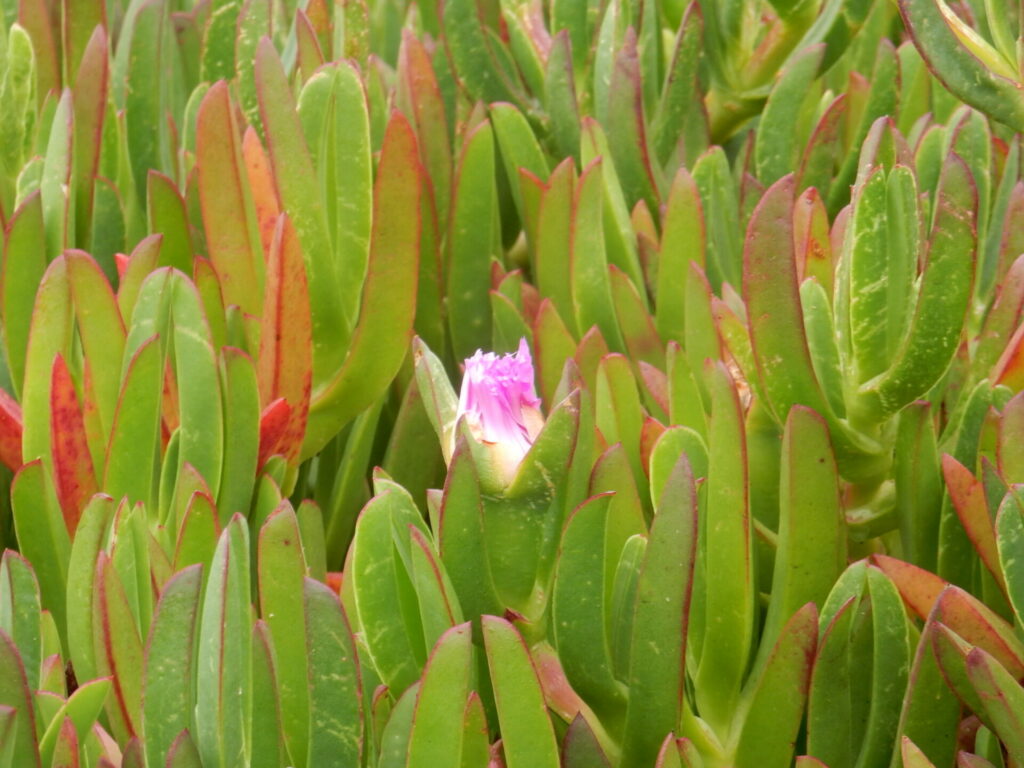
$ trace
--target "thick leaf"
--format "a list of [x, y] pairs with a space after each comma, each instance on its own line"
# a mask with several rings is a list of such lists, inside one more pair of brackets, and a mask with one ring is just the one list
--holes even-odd
[[259, 316], [263, 297], [264, 262], [252, 192], [246, 178], [233, 108], [226, 83], [217, 83], [206, 93], [199, 111], [196, 132], [196, 155], [198, 170], [198, 180], [207, 250], [221, 280], [226, 304], [236, 304], [248, 313]]
[[491, 337], [489, 304], [487, 294], [490, 284], [492, 229], [497, 202], [495, 182], [493, 130], [486, 121], [475, 128], [466, 138], [454, 182], [451, 219], [447, 242], [447, 288], [449, 325], [454, 355], [459, 359], [469, 358], [478, 348], [487, 347]]
[[813, 603], [808, 603], [796, 612], [781, 630], [779, 637], [759, 676], [750, 680], [740, 709], [743, 713], [743, 724], [735, 754], [736, 767], [768, 765], [787, 765], [792, 758], [807, 696], [817, 641], [818, 613]]
[[623, 764], [652, 765], [664, 734], [678, 727], [684, 704], [685, 678], [685, 652], [693, 570], [697, 547], [697, 503], [695, 482], [687, 461], [681, 457], [668, 481], [656, 509], [644, 558], [637, 582], [629, 665], [629, 698], [623, 742]]
[[35, 564], [35, 569], [39, 582], [43, 607], [52, 613], [60, 630], [65, 631], [65, 598], [71, 543], [49, 478], [40, 460], [23, 465], [15, 476], [11, 486], [11, 505], [15, 530], [22, 555]]
[[172, 750], [179, 733], [189, 727], [193, 700], [193, 660], [202, 575], [201, 567], [193, 565], [179, 572], [164, 586], [146, 645], [142, 701], [142, 729], [147, 762], [152, 765], [164, 765]]
[[450, 629], [439, 639], [428, 660], [417, 696], [416, 705], [409, 742], [407, 763], [409, 767], [427, 765], [443, 768], [459, 768], [462, 763], [463, 715], [469, 690], [473, 665], [471, 626], [468, 622]]
[[258, 566], [260, 611], [271, 635], [277, 663], [278, 691], [282, 714], [282, 728], [292, 763], [299, 768], [305, 764], [310, 729], [308, 680], [306, 651], [307, 639], [303, 606], [295, 597], [302, 589], [306, 571], [297, 519], [289, 504], [283, 502], [260, 529], [258, 549]]
[[541, 688], [526, 646], [521, 636], [511, 624], [502, 618], [484, 615], [481, 620], [483, 636], [501, 731], [505, 762], [508, 768], [557, 768], [559, 764], [558, 748], [551, 722], [548, 717]]
[[963, 319], [971, 296], [975, 262], [977, 196], [974, 183], [966, 165], [956, 154], [950, 154], [943, 166], [935, 207], [936, 214], [914, 313], [909, 328], [889, 369], [861, 387], [861, 392], [882, 416], [891, 414], [926, 392], [947, 369], [960, 338]]
[[[343, 366], [321, 385], [317, 372], [317, 347], [322, 344], [334, 344], [336, 330], [319, 327], [316, 313], [316, 298], [312, 293], [314, 353], [314, 388], [303, 457], [316, 453], [345, 424], [375, 401], [396, 375], [406, 355], [414, 321], [419, 252], [421, 175], [415, 139], [409, 124], [398, 112], [389, 121], [383, 145], [374, 192], [374, 223], [371, 236], [370, 257], [355, 334]], [[307, 275], [311, 288], [317, 285], [317, 271], [310, 269], [307, 259]]]
[[962, 21], [940, 0], [900, 0], [899, 6], [904, 22], [914, 38], [930, 69], [952, 93], [1017, 130], [1024, 130], [1024, 103], [1014, 67], [1006, 62], [1002, 55]]
[[726, 728], [736, 704], [753, 639], [756, 595], [752, 557], [752, 522], [750, 518], [745, 436], [741, 408], [735, 384], [723, 364], [708, 363], [706, 369], [712, 404], [710, 431], [706, 521], [701, 524], [707, 536], [699, 555], [708, 576], [704, 598], [709, 619], [704, 632], [696, 685], [698, 704], [704, 719], [720, 730]]
[[0, 632], [0, 706], [9, 710], [10, 714], [0, 728], [0, 744], [5, 754], [10, 756], [10, 764], [22, 766], [40, 768], [41, 764], [36, 744], [34, 710], [23, 664], [13, 642], [6, 633]]
[[355, 642], [342, 607], [335, 593], [320, 582], [306, 577], [303, 586], [303, 603], [306, 616], [307, 634], [306, 638], [309, 669], [309, 711], [310, 721], [308, 765], [359, 765], [363, 732], [359, 668]]
[[142, 683], [144, 655], [142, 641], [122, 582], [112, 562], [105, 553], [100, 553], [96, 565], [93, 607], [93, 624], [96, 670], [101, 676], [110, 676], [113, 683], [113, 695], [106, 708], [115, 737], [123, 741], [138, 733], [141, 725], [142, 703]]
[[212, 562], [201, 609], [196, 663], [198, 679], [204, 683], [197, 686], [193, 724], [198, 750], [204, 765], [225, 768], [243, 763], [249, 748], [248, 720], [251, 703], [251, 647], [249, 542], [246, 521], [236, 514], [222, 533]]

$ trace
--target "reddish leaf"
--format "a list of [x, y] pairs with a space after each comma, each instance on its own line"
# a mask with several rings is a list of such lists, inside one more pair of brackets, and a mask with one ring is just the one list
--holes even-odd
[[[76, 197], [75, 209], [77, 243], [83, 246], [91, 241], [93, 202], [95, 187], [93, 181], [99, 167], [104, 120], [106, 116], [110, 61], [108, 40], [104, 22], [103, 26], [95, 26], [80, 59], [73, 53], [69, 72], [78, 67], [76, 79], [73, 88], [74, 130], [74, 145], [73, 160], [76, 177], [75, 193]], [[105, 2], [90, 3], [101, 16], [105, 16]], [[65, 8], [75, 4], [69, 3]]]
[[280, 213], [280, 206], [269, 159], [253, 127], [248, 127], [245, 132], [242, 145], [242, 153], [254, 204], [264, 256], [269, 255]]
[[396, 91], [396, 99], [400, 109], [406, 113], [416, 130], [421, 160], [428, 172], [423, 178], [432, 191], [439, 221], [447, 223], [450, 198], [450, 180], [452, 168], [452, 154], [443, 99], [429, 55], [423, 43], [409, 29], [403, 29], [402, 45], [399, 52], [398, 65], [399, 82]]
[[638, 368], [641, 378], [647, 390], [658, 406], [662, 408], [665, 414], [669, 414], [670, 406], [668, 377], [663, 371], [643, 361], [639, 361]]
[[51, 764], [52, 768], [79, 768], [79, 742], [76, 729], [70, 717], [65, 716], [60, 727], [54, 748]]
[[36, 76], [36, 100], [41, 105], [51, 91], [59, 91], [61, 84], [59, 49], [54, 37], [52, 19], [49, 4], [44, 0], [19, 0], [18, 5], [18, 22], [28, 34], [32, 43]]
[[325, 58], [312, 23], [307, 14], [301, 9], [296, 10], [295, 24], [299, 70], [301, 70], [303, 82], [307, 81], [312, 74], [324, 64]]
[[1024, 677], [1024, 644], [1016, 636], [1012, 626], [973, 596], [956, 586], [949, 586], [940, 594], [933, 618], [946, 625], [968, 643], [982, 648], [993, 656], [1017, 679]]
[[204, 98], [198, 112], [196, 131], [196, 162], [199, 169], [198, 184], [208, 254], [221, 278], [226, 303], [239, 305], [245, 313], [259, 316], [264, 275], [264, 266], [256, 216], [239, 146], [237, 126], [227, 84], [219, 81], [211, 87]]
[[1024, 322], [1016, 330], [994, 368], [992, 374], [992, 378], [997, 385], [1004, 385], [1016, 391], [1024, 389]]
[[257, 374], [261, 403], [265, 408], [271, 401], [284, 398], [290, 406], [290, 418], [276, 449], [292, 464], [297, 460], [303, 440], [309, 410], [312, 380], [312, 327], [305, 265], [298, 236], [289, 218], [283, 214], [278, 220], [268, 262]]
[[282, 437], [288, 430], [292, 415], [292, 408], [284, 398], [278, 398], [263, 409], [260, 420], [260, 436], [257, 468], [262, 467], [266, 460], [279, 452], [278, 447], [281, 443]]
[[5, 391], [0, 388], [0, 462], [15, 472], [22, 464], [22, 432], [23, 424], [21, 406]]
[[980, 480], [975, 478], [966, 467], [949, 454], [944, 454], [942, 458], [942, 468], [947, 490], [956, 512], [967, 534], [985, 565], [1005, 593], [1006, 589], [1005, 578], [1000, 565], [992, 517], [989, 511], [984, 485]]
[[650, 461], [651, 453], [658, 440], [667, 428], [653, 417], [647, 417], [644, 421], [640, 438], [640, 443], [641, 461], [644, 469], [649, 477], [650, 469]]
[[811, 188], [804, 191], [795, 201], [793, 213], [793, 230], [798, 279], [802, 283], [807, 276], [815, 276], [825, 289], [827, 294], [831, 295], [833, 282], [832, 252], [827, 213], [823, 202], [816, 189]]
[[948, 583], [933, 573], [906, 562], [886, 555], [878, 554], [872, 556], [872, 562], [895, 584], [907, 606], [921, 619], [926, 619], [931, 612], [936, 601]]
[[162, 414], [163, 440], [165, 448], [171, 434], [180, 426], [180, 417], [178, 387], [177, 377], [172, 364], [168, 361], [164, 373], [162, 400]]
[[51, 385], [51, 443], [55, 484], [58, 499], [69, 534], [73, 536], [83, 509], [90, 498], [99, 490], [87, 441], [84, 421], [72, 377], [62, 356], [58, 354], [53, 362]]

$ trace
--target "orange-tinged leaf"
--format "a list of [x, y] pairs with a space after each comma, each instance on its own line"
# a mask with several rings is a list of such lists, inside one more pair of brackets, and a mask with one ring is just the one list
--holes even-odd
[[180, 418], [178, 388], [176, 373], [170, 362], [165, 367], [163, 384], [161, 414], [164, 433], [164, 445], [172, 433], [180, 426]]
[[263, 289], [264, 265], [257, 219], [239, 145], [237, 126], [227, 84], [220, 81], [211, 87], [204, 98], [198, 112], [196, 131], [196, 158], [200, 201], [208, 254], [221, 280], [226, 303], [240, 306], [245, 313], [260, 316]]
[[298, 54], [298, 65], [301, 71], [303, 82], [307, 81], [312, 74], [324, 64], [325, 58], [312, 23], [307, 15], [301, 8], [296, 11], [295, 25]]
[[649, 476], [650, 470], [650, 460], [653, 449], [658, 440], [667, 428], [657, 420], [651, 417], [645, 418], [641, 432], [640, 441], [641, 462], [645, 471]]
[[20, 405], [5, 391], [0, 388], [0, 462], [15, 472], [22, 464], [22, 413]]
[[34, 61], [36, 73], [36, 102], [41, 105], [51, 91], [60, 91], [61, 79], [58, 42], [55, 40], [49, 5], [45, 0], [19, 0], [18, 5], [18, 22], [27, 32], [31, 40], [34, 53]]
[[1016, 391], [1020, 391], [1024, 386], [1024, 323], [1022, 323], [1014, 333], [1003, 353], [993, 369], [992, 378], [996, 384], [1006, 386]]
[[828, 217], [824, 203], [816, 189], [812, 187], [803, 191], [795, 202], [793, 212], [793, 227], [794, 245], [797, 262], [798, 280], [802, 283], [805, 277], [812, 276], [816, 277], [830, 295], [832, 290], [833, 269]]
[[257, 372], [261, 403], [265, 408], [273, 399], [284, 398], [292, 411], [287, 427], [281, 436], [278, 448], [289, 462], [295, 462], [301, 448], [308, 415], [312, 382], [312, 326], [305, 266], [298, 236], [289, 218], [283, 214], [278, 221], [267, 267], [266, 289], [260, 339], [260, 352]]
[[450, 198], [450, 180], [452, 169], [452, 152], [448, 136], [447, 120], [442, 96], [429, 55], [423, 43], [409, 29], [403, 29], [402, 45], [399, 52], [398, 65], [399, 82], [396, 93], [397, 103], [410, 119], [416, 130], [422, 163], [428, 171], [423, 180], [431, 187], [439, 221], [447, 223]]
[[[72, 55], [69, 69], [77, 66], [72, 98], [74, 113], [73, 129], [74, 137], [73, 163], [76, 176], [75, 196], [76, 243], [81, 244], [91, 242], [92, 214], [95, 187], [93, 181], [99, 167], [108, 92], [110, 62], [108, 38], [105, 25], [93, 27], [80, 59]], [[105, 3], [89, 3], [101, 16], [105, 16]]]
[[280, 206], [269, 159], [255, 130], [251, 126], [246, 129], [242, 144], [242, 153], [254, 204], [261, 242], [264, 255], [269, 254], [280, 211]]
[[1013, 627], [976, 598], [958, 587], [951, 585], [941, 593], [933, 617], [947, 626], [970, 644], [982, 648], [993, 656], [1017, 679], [1024, 677], [1024, 644], [1015, 634]]
[[86, 436], [84, 420], [72, 378], [62, 355], [58, 354], [53, 363], [50, 395], [51, 415], [51, 444], [55, 483], [57, 496], [69, 535], [73, 536], [82, 512], [88, 500], [99, 490], [95, 476], [92, 459]]
[[1006, 592], [1005, 578], [1000, 566], [992, 516], [989, 511], [984, 485], [962, 464], [949, 454], [944, 454], [942, 458], [942, 466], [945, 483], [955, 510], [967, 534], [985, 565], [991, 573], [1002, 590]]
[[880, 554], [872, 555], [872, 562], [895, 584], [907, 606], [921, 619], [927, 619], [942, 591], [948, 586], [947, 582], [931, 572], [893, 557]]
[[638, 365], [638, 371], [646, 389], [658, 406], [668, 415], [670, 409], [669, 383], [667, 375], [661, 370], [641, 360]]

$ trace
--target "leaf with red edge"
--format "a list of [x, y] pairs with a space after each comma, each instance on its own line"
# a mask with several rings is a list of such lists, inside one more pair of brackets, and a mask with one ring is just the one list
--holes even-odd
[[874, 565], [884, 572], [896, 586], [907, 606], [921, 619], [927, 619], [942, 591], [948, 586], [947, 582], [931, 572], [914, 565], [886, 555], [876, 554], [871, 558]]
[[[374, 191], [374, 209], [369, 263], [362, 295], [359, 319], [344, 366], [313, 394], [302, 457], [306, 458], [320, 450], [341, 427], [374, 402], [397, 374], [408, 352], [415, 314], [419, 259], [421, 171], [415, 137], [407, 120], [398, 112], [391, 115], [384, 138]], [[314, 319], [314, 345], [317, 339]]]
[[[340, 266], [330, 236], [326, 208], [318, 185], [312, 182], [317, 176], [296, 110], [295, 101], [277, 51], [269, 38], [262, 38], [257, 47], [255, 65], [256, 85], [269, 156], [282, 209], [292, 220], [301, 243], [307, 271], [314, 338], [314, 381], [316, 386], [328, 386], [343, 365], [357, 307], [341, 301]], [[409, 217], [417, 205], [403, 208], [400, 213], [388, 221], [392, 227]]]
[[258, 223], [238, 141], [238, 129], [227, 83], [219, 82], [210, 87], [199, 108], [196, 129], [196, 163], [199, 170], [198, 183], [208, 254], [221, 279], [226, 303], [239, 305], [246, 313], [259, 316], [263, 291], [264, 263]]
[[5, 391], [0, 388], [0, 461], [12, 471], [16, 471], [22, 465], [22, 413], [19, 404]]
[[69, 534], [73, 536], [83, 509], [88, 500], [99, 490], [86, 437], [84, 421], [72, 377], [62, 355], [58, 354], [54, 360], [50, 395], [51, 403], [51, 443], [55, 485], [57, 496]]
[[536, 376], [542, 401], [550, 405], [554, 402], [555, 394], [561, 379], [566, 360], [572, 358], [576, 351], [576, 343], [551, 300], [545, 299], [541, 301], [533, 323], [533, 330]]
[[1021, 672], [1010, 673], [992, 656], [980, 648], [974, 648], [967, 655], [966, 664], [968, 678], [979, 695], [996, 733], [1009, 754], [1011, 764], [1024, 762], [1024, 690], [1019, 683]]
[[41, 197], [38, 191], [28, 196], [18, 207], [6, 223], [4, 236], [2, 265], [0, 269], [0, 320], [0, 333], [3, 339], [5, 356], [13, 386], [13, 393], [20, 396], [24, 383], [27, 349], [36, 293], [47, 266]]
[[399, 107], [409, 118], [416, 130], [419, 143], [421, 160], [428, 172], [425, 176], [425, 183], [431, 187], [438, 220], [447, 223], [450, 198], [450, 180], [452, 168], [452, 154], [443, 97], [427, 50], [423, 42], [408, 29], [403, 29], [402, 43], [398, 58], [398, 82], [396, 98]]
[[78, 739], [76, 730], [70, 717], [65, 716], [60, 726], [53, 750], [51, 764], [52, 768], [79, 768]]
[[299, 241], [294, 228], [287, 216], [282, 215], [278, 220], [268, 262], [257, 374], [261, 401], [264, 407], [274, 400], [283, 398], [290, 407], [290, 417], [287, 426], [280, 436], [277, 448], [290, 463], [295, 463], [302, 445], [309, 408], [312, 382], [312, 328], [305, 266]]
[[666, 417], [670, 410], [669, 379], [665, 372], [641, 360], [638, 365], [639, 374], [646, 390], [655, 404], [662, 409]]
[[998, 284], [996, 297], [977, 336], [976, 346], [972, 358], [972, 366], [980, 377], [986, 375], [997, 362], [1021, 319], [1024, 308], [1024, 253], [1013, 262]]
[[101, 676], [111, 676], [114, 696], [108, 698], [106, 709], [114, 735], [122, 743], [139, 732], [142, 703], [143, 645], [121, 581], [111, 560], [104, 552], [100, 552], [96, 564], [93, 626], [97, 673]]
[[[80, 58], [73, 57], [69, 64], [77, 69], [72, 95], [73, 112], [73, 171], [76, 177], [75, 202], [76, 243], [83, 247], [96, 247], [92, 238], [93, 208], [95, 189], [93, 181], [99, 168], [109, 84], [110, 56], [106, 23], [79, 30], [86, 35], [90, 35]], [[92, 6], [99, 16], [105, 16], [105, 3], [88, 0], [82, 4]]]
[[743, 293], [747, 300], [751, 340], [763, 389], [778, 420], [784, 420], [793, 404], [805, 404], [824, 416], [830, 411], [815, 376], [804, 329], [793, 248], [793, 176], [785, 176], [768, 189], [755, 209], [747, 232], [744, 250]]
[[35, 732], [35, 721], [32, 695], [28, 686], [23, 663], [15, 645], [5, 632], [0, 631], [0, 746], [5, 754], [12, 756], [11, 765], [39, 768], [40, 763]]
[[1018, 391], [1024, 388], [1024, 322], [1016, 330], [992, 371], [991, 377], [997, 385], [1002, 385]]
[[736, 750], [734, 765], [738, 768], [762, 765], [785, 765], [790, 761], [803, 717], [803, 712], [808, 693], [818, 640], [818, 613], [814, 603], [808, 603], [793, 615], [783, 628], [759, 679], [748, 681], [744, 694], [746, 711]]
[[796, 200], [793, 212], [794, 245], [796, 254], [798, 279], [802, 283], [806, 277], [815, 277], [824, 288], [827, 295], [831, 296], [833, 288], [833, 267], [828, 215], [821, 197], [814, 187], [804, 190]]
[[269, 159], [256, 132], [251, 126], [245, 130], [242, 143], [242, 154], [254, 205], [263, 252], [269, 254], [277, 224], [280, 208]]
[[297, 46], [297, 64], [302, 74], [303, 83], [325, 63], [324, 55], [316, 35], [313, 25], [305, 11], [300, 8], [295, 13], [295, 26]]
[[933, 616], [971, 644], [982, 648], [992, 655], [1017, 678], [1024, 677], [1024, 644], [1016, 635], [1012, 626], [973, 596], [956, 586], [949, 586], [940, 594]]
[[125, 323], [121, 315], [115, 295], [107, 278], [93, 258], [83, 251], [67, 250], [65, 256], [78, 329], [84, 354], [87, 377], [95, 394], [95, 400], [104, 442], [109, 434], [114, 417], [121, 380], [120, 376], [126, 337]]
[[1006, 590], [1005, 578], [999, 564], [998, 553], [992, 517], [989, 510], [984, 485], [981, 480], [974, 477], [966, 467], [949, 454], [944, 454], [942, 458], [942, 468], [947, 489], [958, 517], [980, 557], [1005, 594]]
[[58, 42], [55, 38], [49, 7], [44, 0], [21, 0], [18, 4], [18, 22], [28, 34], [32, 42], [36, 75], [36, 93], [39, 104], [53, 90], [59, 91], [61, 84], [60, 64]]
[[627, 351], [633, 360], [650, 363], [660, 368], [665, 368], [665, 350], [656, 328], [654, 320], [645, 306], [637, 287], [624, 272], [614, 265], [609, 265], [610, 283], [613, 301]]
[[615, 166], [624, 193], [630, 206], [640, 199], [644, 200], [651, 211], [659, 209], [658, 182], [650, 160], [643, 109], [643, 100], [640, 65], [636, 35], [633, 29], [629, 28], [615, 60], [608, 91], [608, 104], [597, 107], [607, 107], [607, 130]]
[[656, 419], [648, 416], [644, 420], [640, 437], [640, 452], [642, 465], [649, 475], [651, 460], [651, 455], [656, 444], [667, 428]]

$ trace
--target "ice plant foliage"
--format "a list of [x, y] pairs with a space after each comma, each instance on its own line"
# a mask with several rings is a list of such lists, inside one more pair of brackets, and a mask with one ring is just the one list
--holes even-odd
[[520, 463], [529, 450], [543, 425], [543, 417], [539, 409], [540, 401], [535, 388], [533, 363], [526, 339], [522, 338], [515, 353], [500, 355], [479, 350], [464, 362], [464, 372], [456, 419], [464, 418], [471, 434], [490, 449], [501, 476], [506, 482], [511, 481]]
[[1024, 17], [1010, 0], [253, 0], [212, 4], [198, 0], [0, 1], [0, 505], [0, 768], [336, 768], [569, 768], [1024, 767], [1024, 76], [1018, 51]]

